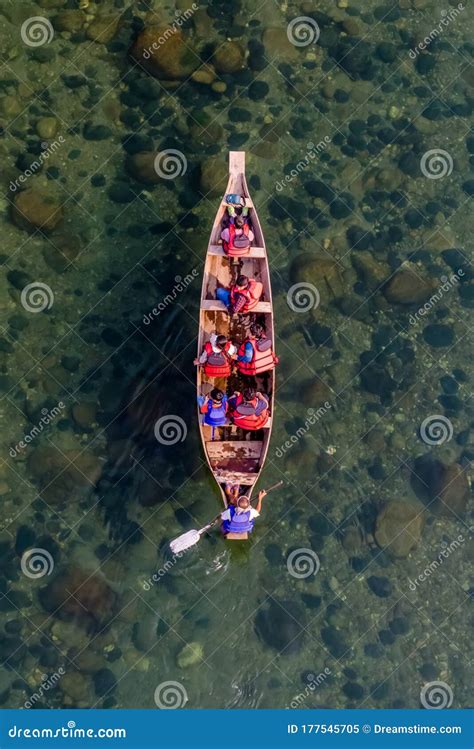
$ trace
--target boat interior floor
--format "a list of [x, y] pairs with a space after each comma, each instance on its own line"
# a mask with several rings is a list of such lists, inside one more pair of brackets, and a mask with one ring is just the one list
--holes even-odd
[[271, 416], [264, 428], [257, 430], [243, 430], [232, 424], [221, 426], [213, 427], [203, 424], [202, 426], [205, 442], [247, 442], [258, 441], [261, 443], [266, 429], [270, 428], [271, 424]]

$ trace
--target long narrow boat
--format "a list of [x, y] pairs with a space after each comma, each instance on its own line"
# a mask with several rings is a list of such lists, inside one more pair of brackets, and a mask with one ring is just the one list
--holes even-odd
[[[250, 324], [256, 320], [264, 325], [268, 336], [274, 340], [273, 313], [269, 268], [264, 238], [256, 210], [250, 197], [245, 176], [245, 152], [231, 151], [229, 155], [229, 177], [226, 189], [214, 221], [206, 256], [201, 297], [198, 348], [198, 356], [212, 333], [223, 334], [239, 344], [247, 337]], [[255, 388], [269, 396], [270, 417], [264, 428], [254, 432], [243, 431], [234, 425], [214, 428], [203, 424], [202, 415], [198, 413], [201, 437], [208, 464], [219, 486], [225, 508], [227, 504], [224, 488], [227, 483], [238, 484], [249, 498], [262, 470], [268, 449], [274, 410], [274, 370], [254, 377]], [[238, 258], [228, 258], [225, 254], [220, 237], [227, 208], [225, 197], [229, 193], [243, 196], [249, 209], [249, 218], [254, 237], [250, 251], [245, 256]], [[248, 314], [240, 314], [230, 319], [224, 304], [216, 299], [216, 289], [221, 287], [228, 288], [240, 273], [263, 283], [263, 294], [257, 306]], [[240, 374], [232, 375], [227, 381], [222, 378], [208, 382], [198, 366], [197, 383], [198, 395], [207, 395], [212, 387], [219, 387], [230, 395], [236, 390], [241, 391], [244, 386]], [[246, 539], [248, 534], [239, 534], [238, 539]]]

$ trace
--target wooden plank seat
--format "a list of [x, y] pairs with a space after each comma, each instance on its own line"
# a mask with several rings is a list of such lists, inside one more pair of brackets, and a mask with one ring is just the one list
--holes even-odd
[[[208, 449], [210, 445], [220, 445], [227, 440], [220, 440], [218, 435], [216, 439], [216, 434], [219, 435], [221, 430], [226, 429], [230, 429], [231, 435], [237, 435], [239, 428], [238, 426], [229, 421], [229, 423], [220, 427], [214, 427], [215, 440], [212, 440], [212, 427], [207, 425], [202, 425], [202, 429], [206, 445], [206, 449]], [[234, 439], [236, 440], [228, 440], [230, 443], [238, 445], [243, 443], [251, 445], [254, 442], [260, 442], [256, 440]], [[272, 416], [269, 417], [266, 423], [261, 429], [271, 429], [272, 425]], [[252, 434], [251, 430], [242, 430], [247, 434]]]
[[225, 536], [226, 540], [247, 540], [248, 538], [248, 533], [246, 532], [244, 533], [227, 533]]
[[253, 485], [256, 481], [258, 479], [259, 473], [245, 473], [237, 471], [225, 471], [216, 469], [215, 472], [216, 479], [221, 483], [241, 484], [248, 485]]
[[[249, 258], [262, 259], [266, 256], [265, 248], [261, 247], [251, 247], [248, 253], [240, 257]], [[211, 245], [208, 249], [208, 253], [213, 256], [228, 257], [225, 253], [222, 245]]]
[[261, 440], [254, 440], [250, 441], [242, 440], [223, 440], [221, 441], [206, 441], [206, 448], [208, 455], [211, 460], [222, 458], [253, 458], [257, 459], [261, 456], [262, 444]]
[[[226, 311], [226, 307], [223, 302], [221, 302], [215, 299], [207, 299], [201, 301], [201, 310], [207, 311], [214, 312]], [[271, 304], [268, 302], [260, 302], [248, 313], [241, 313], [239, 314], [261, 313], [265, 313], [269, 314], [272, 310]]]

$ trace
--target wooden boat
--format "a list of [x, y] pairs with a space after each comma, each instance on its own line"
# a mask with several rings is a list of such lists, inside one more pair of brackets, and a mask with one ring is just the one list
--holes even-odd
[[[250, 197], [245, 176], [245, 152], [231, 151], [229, 155], [229, 177], [226, 190], [216, 215], [211, 233], [206, 257], [201, 295], [198, 352], [198, 357], [212, 333], [224, 334], [239, 344], [247, 337], [250, 324], [256, 320], [265, 325], [267, 334], [274, 342], [273, 314], [269, 268], [264, 238], [258, 216]], [[241, 489], [249, 498], [262, 470], [269, 446], [274, 406], [274, 370], [254, 377], [255, 388], [269, 396], [270, 416], [265, 427], [255, 432], [243, 431], [234, 425], [214, 428], [203, 424], [202, 414], [198, 414], [202, 442], [208, 464], [219, 486], [225, 508], [227, 503], [224, 487], [227, 482], [240, 485]], [[229, 194], [237, 194], [245, 197], [254, 238], [248, 254], [239, 258], [230, 258], [225, 255], [220, 237], [227, 208], [225, 197]], [[240, 273], [263, 283], [263, 294], [259, 303], [250, 313], [237, 315], [231, 320], [223, 303], [216, 300], [216, 289], [220, 287], [228, 288]], [[215, 378], [209, 381], [198, 366], [197, 389], [199, 395], [207, 395], [213, 387], [219, 387], [230, 395], [236, 390], [241, 391], [244, 385], [240, 374], [232, 375], [228, 380]], [[248, 534], [237, 534], [235, 538], [246, 539]]]

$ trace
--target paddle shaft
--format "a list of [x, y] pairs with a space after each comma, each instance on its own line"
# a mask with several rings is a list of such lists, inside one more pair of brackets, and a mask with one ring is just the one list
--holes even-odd
[[283, 480], [281, 480], [267, 489], [266, 491], [265, 489], [266, 493], [267, 494], [274, 489], [278, 488], [284, 484]]

